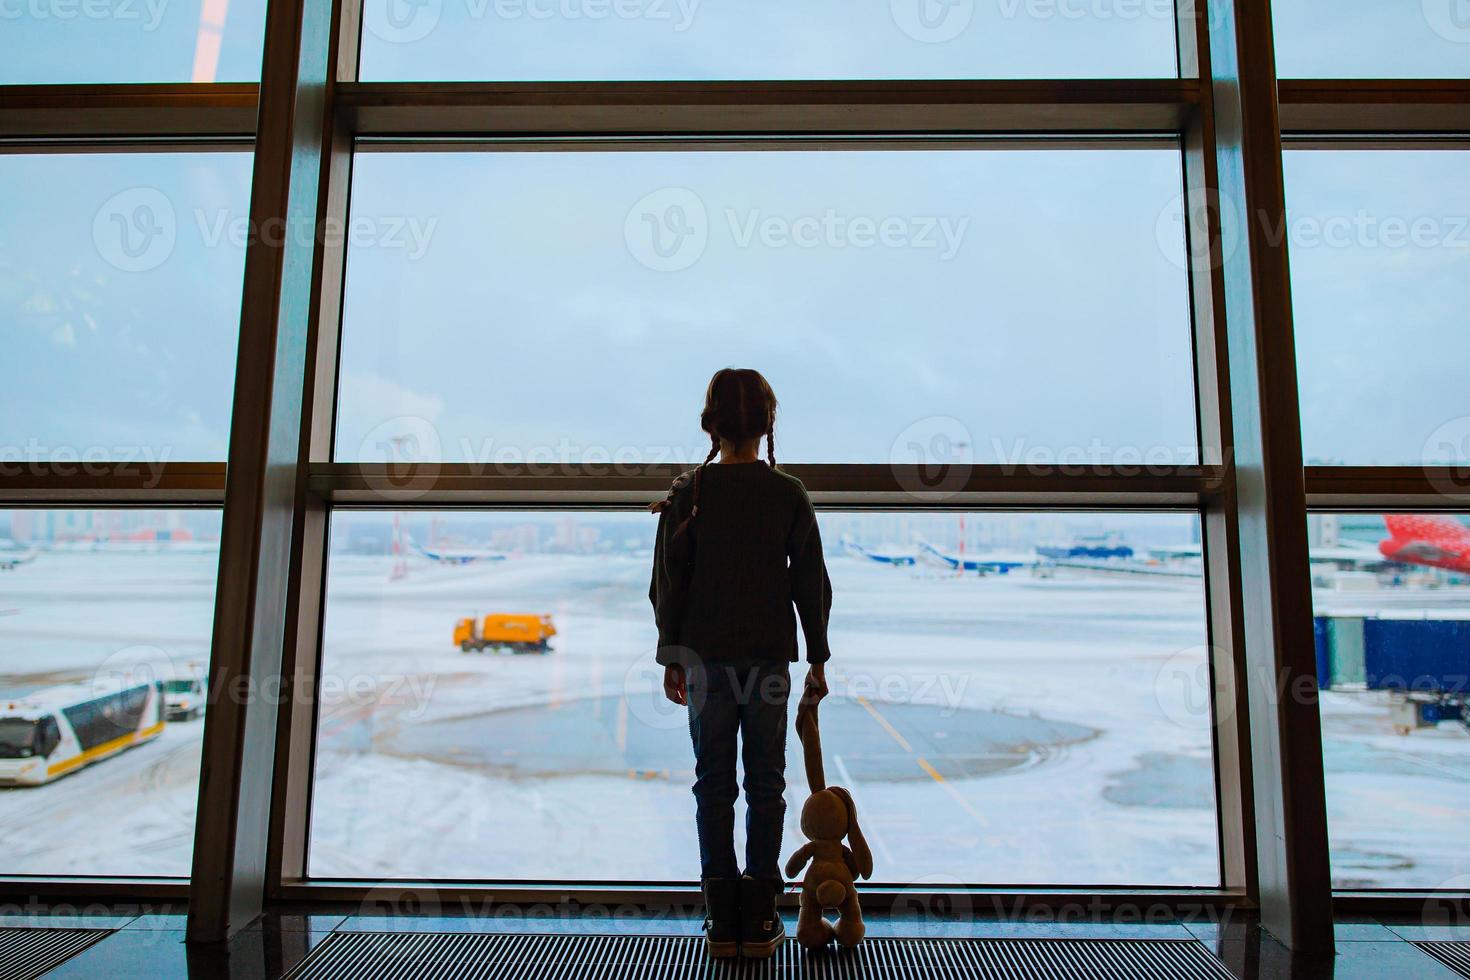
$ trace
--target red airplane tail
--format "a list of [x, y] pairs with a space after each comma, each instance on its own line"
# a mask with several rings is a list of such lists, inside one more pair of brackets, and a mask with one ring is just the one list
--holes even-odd
[[1390, 536], [1379, 544], [1379, 550], [1388, 560], [1440, 568], [1462, 573], [1470, 573], [1470, 529], [1456, 518], [1448, 515], [1386, 515], [1385, 520]]
[[1438, 544], [1462, 546], [1470, 542], [1470, 529], [1453, 516], [1443, 515], [1386, 515], [1384, 519], [1392, 541], [1425, 541]]

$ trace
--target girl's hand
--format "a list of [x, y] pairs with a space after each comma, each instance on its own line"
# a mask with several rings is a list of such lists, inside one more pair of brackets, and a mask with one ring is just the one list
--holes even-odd
[[825, 663], [815, 663], [810, 665], [805, 681], [802, 699], [809, 703], [816, 704], [826, 697], [829, 691], [825, 676]]
[[682, 706], [687, 705], [687, 695], [686, 678], [684, 668], [680, 665], [666, 665], [664, 674], [663, 687], [666, 697], [672, 702]]

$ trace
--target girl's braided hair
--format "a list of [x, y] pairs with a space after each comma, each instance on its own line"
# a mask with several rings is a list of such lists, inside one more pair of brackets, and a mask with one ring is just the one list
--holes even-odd
[[[770, 385], [757, 370], [726, 368], [715, 373], [707, 388], [704, 408], [701, 414], [701, 429], [711, 437], [711, 446], [705, 461], [693, 471], [693, 499], [690, 513], [675, 530], [675, 535], [682, 534], [698, 514], [702, 470], [719, 454], [721, 439], [738, 446], [763, 437], [767, 440], [767, 462], [773, 468], [777, 467], [774, 452], [774, 428], [777, 400]], [[672, 503], [675, 492], [684, 485], [682, 477], [671, 489], [667, 498], [653, 505], [653, 512], [661, 512]]]

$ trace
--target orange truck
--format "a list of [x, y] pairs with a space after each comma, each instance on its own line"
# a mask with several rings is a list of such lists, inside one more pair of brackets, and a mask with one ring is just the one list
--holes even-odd
[[549, 653], [549, 639], [557, 633], [550, 615], [522, 614], [502, 614], [487, 615], [481, 620], [470, 618], [459, 619], [454, 630], [454, 643], [465, 653], [485, 650], [491, 648], [506, 649], [513, 653]]

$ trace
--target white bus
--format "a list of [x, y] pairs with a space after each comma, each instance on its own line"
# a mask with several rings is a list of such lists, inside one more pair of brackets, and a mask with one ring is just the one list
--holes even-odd
[[20, 698], [0, 701], [0, 786], [39, 785], [159, 736], [164, 728], [165, 702], [160, 683], [120, 680], [110, 683], [49, 688]]

